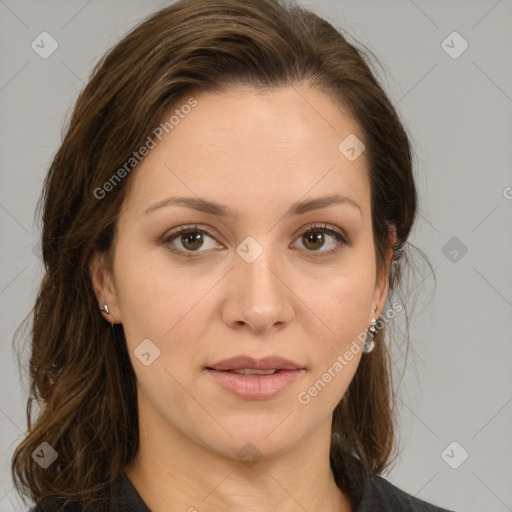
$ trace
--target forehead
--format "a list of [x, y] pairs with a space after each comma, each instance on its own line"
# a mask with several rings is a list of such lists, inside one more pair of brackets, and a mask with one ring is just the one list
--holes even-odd
[[318, 90], [297, 86], [273, 90], [259, 91], [246, 87], [231, 88], [219, 93], [200, 92], [184, 98], [173, 106], [162, 118], [161, 140], [153, 136], [155, 144], [133, 172], [126, 202], [138, 211], [143, 211], [152, 203], [172, 195], [183, 195], [213, 198], [220, 203], [230, 205], [230, 210], [243, 212], [244, 207], [259, 205], [259, 209], [284, 201], [283, 207], [309, 195], [314, 196], [337, 193], [351, 197], [363, 206], [370, 198], [365, 151], [356, 160], [350, 160], [340, 149], [340, 143], [355, 136], [362, 141], [363, 137], [359, 126], [333, 99]]

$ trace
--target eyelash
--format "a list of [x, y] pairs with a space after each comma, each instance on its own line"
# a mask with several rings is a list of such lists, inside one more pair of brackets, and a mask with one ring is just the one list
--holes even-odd
[[[172, 242], [181, 235], [185, 233], [198, 233], [205, 234], [214, 239], [214, 235], [208, 230], [195, 225], [182, 227], [177, 231], [166, 234], [160, 239], [161, 243], [168, 246], [170, 251], [182, 257], [187, 258], [196, 257], [196, 254], [204, 251], [185, 251], [178, 249], [172, 245]], [[334, 237], [337, 243], [337, 247], [328, 251], [306, 251], [306, 252], [324, 257], [332, 255], [340, 250], [345, 245], [350, 245], [350, 242], [348, 238], [339, 232], [329, 228], [327, 224], [314, 224], [300, 234], [298, 238], [311, 233], [321, 232]]]

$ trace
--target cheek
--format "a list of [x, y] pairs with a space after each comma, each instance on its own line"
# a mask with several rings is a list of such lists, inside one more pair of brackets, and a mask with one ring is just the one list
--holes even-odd
[[[201, 357], [205, 349], [204, 345], [212, 337], [208, 335], [212, 315], [216, 314], [215, 287], [219, 280], [219, 274], [212, 272], [202, 275], [189, 269], [185, 272], [175, 265], [171, 265], [165, 251], [141, 249], [132, 246], [129, 251], [130, 257], [125, 259], [119, 258], [116, 269], [116, 277], [120, 284], [118, 288], [119, 304], [125, 336], [134, 367], [140, 364], [135, 358], [143, 341], [149, 339], [158, 350], [154, 349], [158, 356], [149, 368], [167, 370], [181, 382], [187, 379], [191, 368], [197, 368], [202, 361]], [[168, 373], [162, 373], [160, 385], [170, 386]], [[139, 367], [142, 373], [138, 375], [140, 382], [145, 382], [146, 368]]]
[[367, 328], [368, 317], [371, 311], [374, 288], [374, 273], [371, 266], [362, 266], [358, 268], [353, 266], [337, 272], [335, 268], [323, 279], [313, 283], [309, 282], [309, 287], [304, 289], [301, 297], [306, 305], [314, 312], [317, 318], [315, 325], [322, 329], [318, 333], [339, 343], [357, 333], [363, 328]]
[[361, 335], [367, 327], [368, 313], [370, 312], [373, 287], [367, 272], [366, 277], [361, 275], [342, 276], [332, 280], [324, 289], [324, 293], [309, 297], [310, 303], [315, 305], [311, 308], [321, 316], [321, 323], [315, 318], [315, 324], [321, 326], [309, 333], [311, 339], [314, 343], [314, 350], [310, 350], [310, 375], [298, 392], [296, 399], [308, 414], [313, 414], [321, 417], [332, 412], [345, 393], [357, 369], [362, 356], [363, 339]]
[[[366, 291], [358, 293], [352, 288], [350, 292], [344, 290], [335, 295], [331, 296], [331, 301], [323, 308], [326, 316], [325, 322], [329, 328], [328, 334], [322, 337], [318, 337], [315, 349], [315, 373], [322, 373], [332, 366], [339, 356], [343, 356], [348, 351], [352, 350], [355, 355], [360, 353], [359, 348], [363, 346], [362, 335], [367, 327], [368, 312], [371, 299]], [[350, 356], [351, 364], [357, 364], [358, 355]], [[322, 332], [327, 332], [324, 328]]]
[[[353, 264], [345, 266], [338, 271], [331, 270], [329, 279], [324, 279], [316, 282], [320, 286], [310, 287], [304, 302], [309, 310], [309, 322], [303, 322], [304, 327], [309, 330], [309, 337], [314, 340], [315, 350], [312, 355], [313, 371], [315, 378], [319, 378], [329, 369], [336, 374], [336, 384], [330, 387], [339, 390], [346, 387], [357, 367], [358, 362], [361, 356], [365, 329], [369, 326], [368, 318], [371, 313], [372, 299], [374, 288], [374, 269], [371, 258], [364, 256]], [[332, 368], [337, 359], [347, 353], [348, 357], [342, 363], [344, 367], [342, 374], [334, 371], [340, 367]]]
[[146, 338], [162, 339], [185, 314], [196, 294], [189, 281], [179, 272], [169, 272], [169, 264], [159, 250], [155, 251], [134, 243], [130, 244], [127, 241], [118, 245], [116, 251], [115, 270], [117, 299], [126, 335], [130, 334], [130, 340], [131, 344], [137, 343]]

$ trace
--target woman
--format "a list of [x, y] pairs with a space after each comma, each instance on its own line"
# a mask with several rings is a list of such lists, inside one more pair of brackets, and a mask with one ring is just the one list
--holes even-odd
[[407, 241], [417, 210], [409, 140], [394, 109], [360, 53], [326, 21], [304, 9], [267, 0], [182, 0], [154, 14], [130, 33], [103, 58], [77, 102], [63, 142], [50, 167], [44, 189], [43, 250], [46, 272], [35, 306], [30, 366], [32, 398], [44, 405], [13, 457], [12, 470], [19, 491], [38, 503], [30, 510], [245, 511], [440, 511], [444, 510], [408, 495], [378, 475], [392, 462], [394, 401], [388, 352], [384, 343], [385, 327], [404, 306], [388, 297], [398, 287], [407, 255]]

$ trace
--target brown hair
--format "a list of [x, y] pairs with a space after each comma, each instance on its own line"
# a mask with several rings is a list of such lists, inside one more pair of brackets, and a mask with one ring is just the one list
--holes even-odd
[[[221, 92], [226, 85], [242, 85], [272, 88], [305, 84], [327, 93], [355, 118], [362, 131], [368, 162], [377, 271], [383, 274], [390, 227], [397, 229], [388, 281], [390, 294], [398, 287], [407, 253], [407, 240], [416, 215], [417, 200], [408, 136], [394, 108], [369, 67], [364, 55], [327, 21], [298, 6], [272, 0], [181, 0], [153, 14], [128, 34], [100, 60], [77, 101], [61, 145], [50, 166], [40, 201], [44, 202], [42, 240], [45, 272], [31, 316], [30, 396], [27, 403], [28, 436], [17, 446], [12, 459], [13, 478], [18, 492], [40, 502], [51, 495], [80, 500], [84, 510], [97, 510], [120, 470], [135, 456], [138, 446], [138, 423], [135, 379], [121, 325], [112, 329], [100, 314], [87, 266], [96, 250], [111, 256], [113, 234], [130, 178], [129, 174], [99, 200], [96, 193], [145, 141], [171, 107], [195, 91]], [[380, 329], [373, 352], [364, 355], [351, 384], [333, 414], [331, 458], [344, 472], [344, 482], [355, 478], [354, 455], [369, 474], [378, 474], [387, 466], [394, 447], [394, 391], [391, 385], [391, 360]], [[48, 443], [59, 453], [56, 461], [44, 470], [30, 456], [43, 441]], [[34, 424], [31, 420], [33, 399], [42, 406]]]

